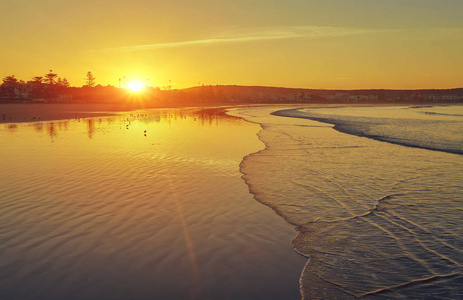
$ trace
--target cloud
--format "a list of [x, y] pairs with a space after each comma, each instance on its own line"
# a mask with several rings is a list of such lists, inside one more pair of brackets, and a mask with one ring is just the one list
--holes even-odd
[[463, 36], [463, 28], [425, 28], [427, 29], [418, 30], [414, 30], [413, 32], [414, 38], [419, 39], [423, 39], [430, 40], [428, 39], [437, 40], [448, 40], [457, 39], [461, 40]]
[[158, 43], [128, 46], [112, 48], [96, 50], [106, 52], [124, 52], [171, 48], [175, 48], [193, 46], [202, 46], [226, 44], [252, 42], [270, 40], [277, 40], [301, 38], [321, 38], [363, 34], [373, 32], [375, 30], [335, 27], [298, 26], [288, 26], [284, 27], [267, 27], [251, 29], [244, 29], [236, 31], [223, 33], [221, 36], [197, 40], [182, 41], [178, 42]]

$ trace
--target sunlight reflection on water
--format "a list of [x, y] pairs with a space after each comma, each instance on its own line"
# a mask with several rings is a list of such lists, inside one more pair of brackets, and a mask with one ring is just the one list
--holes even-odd
[[154, 299], [216, 299], [228, 294], [231, 298], [265, 299], [300, 298], [298, 280], [305, 261], [290, 248], [289, 243], [295, 231], [270, 210], [253, 200], [239, 172], [239, 164], [244, 156], [263, 147], [256, 137], [259, 126], [225, 114], [217, 110], [153, 110], [121, 114], [117, 116], [44, 122], [0, 125], [1, 155], [0, 166], [0, 293], [1, 299]]

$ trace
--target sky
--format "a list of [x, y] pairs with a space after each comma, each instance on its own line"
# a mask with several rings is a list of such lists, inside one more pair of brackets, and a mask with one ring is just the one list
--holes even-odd
[[42, 76], [51, 70], [69, 81], [72, 86], [83, 86], [88, 70], [94, 74], [97, 84], [119, 86], [119, 77], [129, 81], [142, 81], [153, 87], [185, 88], [200, 85], [251, 85], [325, 89], [415, 89], [463, 87], [463, 0], [188, 0], [130, 0], [0, 0], [0, 78], [11, 75], [26, 81], [35, 76]]

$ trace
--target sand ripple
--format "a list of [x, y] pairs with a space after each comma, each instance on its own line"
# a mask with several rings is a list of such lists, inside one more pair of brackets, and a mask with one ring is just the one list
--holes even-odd
[[253, 200], [240, 176], [238, 166], [243, 156], [260, 149], [263, 145], [255, 138], [258, 126], [230, 117], [222, 123], [216, 120], [211, 124], [186, 116], [171, 117], [169, 113], [155, 113], [154, 118], [130, 116], [89, 121], [74, 120], [51, 131], [44, 130], [51, 124], [43, 123], [43, 131], [26, 124], [17, 127], [15, 132], [0, 131], [1, 137], [6, 146], [1, 148], [0, 175], [0, 299], [216, 299], [225, 294], [236, 299], [267, 299], [272, 296], [299, 298], [298, 281], [304, 261], [288, 246], [294, 231], [268, 209]]

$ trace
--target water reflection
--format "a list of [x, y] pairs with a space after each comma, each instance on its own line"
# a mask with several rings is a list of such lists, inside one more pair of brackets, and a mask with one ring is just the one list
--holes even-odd
[[39, 122], [40, 123], [34, 123], [33, 126], [35, 131], [38, 132], [43, 132], [44, 127], [43, 123]]
[[89, 120], [88, 118], [88, 127], [87, 125], [88, 137], [90, 139], [92, 139], [93, 135], [95, 130], [94, 119], [90, 118]]
[[51, 142], [54, 142], [55, 137], [57, 136], [57, 132], [54, 122], [51, 122], [47, 124], [47, 130], [49, 135], [51, 139]]
[[69, 129], [68, 128], [69, 121], [67, 120], [64, 121], [60, 121], [58, 122], [58, 126], [59, 126], [61, 131]]
[[15, 133], [17, 130], [18, 126], [15, 124], [9, 124], [8, 123], [7, 128], [10, 132]]
[[295, 299], [299, 296], [298, 283], [300, 273], [305, 261], [292, 251], [288, 244], [295, 231], [270, 210], [253, 201], [238, 169], [243, 156], [261, 150], [263, 146], [255, 137], [261, 126], [224, 115], [222, 111], [178, 110], [173, 109], [125, 113], [110, 117], [75, 120], [63, 121], [18, 124], [18, 133], [10, 134], [6, 129], [1, 131], [0, 164], [0, 282], [0, 299], [203, 299], [219, 299], [226, 295], [230, 299], [243, 299], [250, 295], [261, 295], [263, 299]]
[[[23, 126], [32, 126], [37, 133], [42, 133], [45, 127], [52, 143], [60, 133], [63, 133], [69, 130], [69, 123], [78, 123], [85, 122], [88, 139], [93, 139], [100, 132], [104, 132], [108, 131], [110, 126], [118, 123], [120, 129], [129, 130], [133, 128], [135, 124], [147, 127], [151, 124], [166, 122], [170, 125], [173, 120], [175, 122], [189, 120], [200, 126], [219, 126], [220, 123], [233, 122], [239, 119], [233, 116], [227, 115], [224, 108], [212, 108], [202, 109], [197, 108], [193, 109], [161, 109], [124, 113], [116, 116], [84, 119], [79, 118], [71, 120], [56, 121], [29, 123], [7, 124], [5, 126], [10, 132], [15, 133]], [[145, 138], [149, 134], [148, 130], [145, 127], [141, 132]]]

